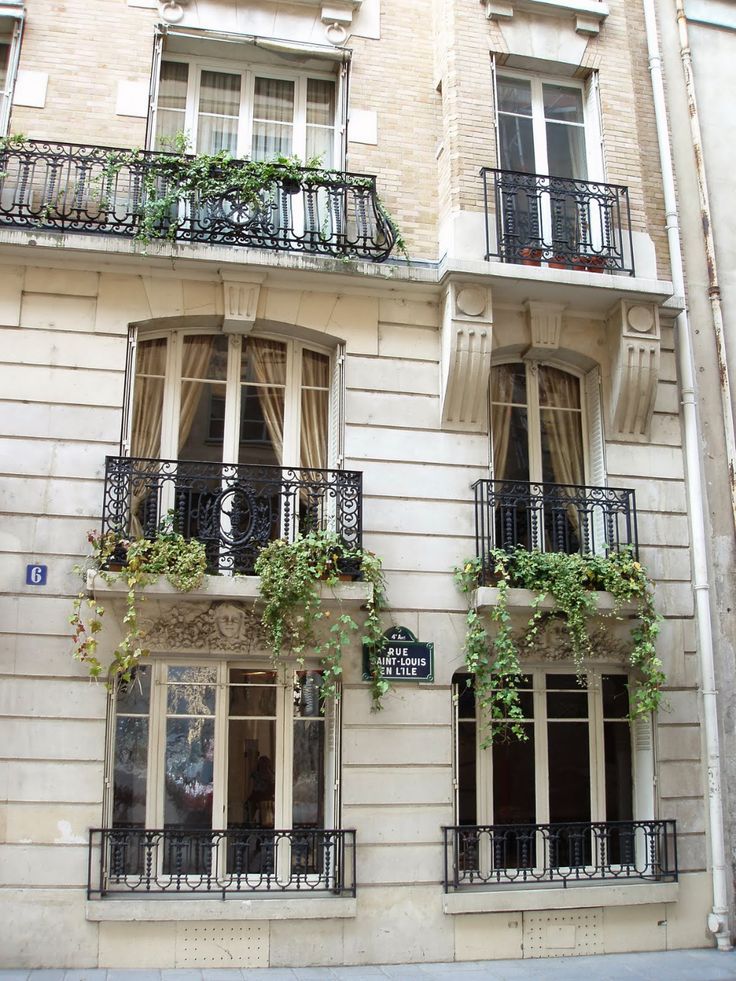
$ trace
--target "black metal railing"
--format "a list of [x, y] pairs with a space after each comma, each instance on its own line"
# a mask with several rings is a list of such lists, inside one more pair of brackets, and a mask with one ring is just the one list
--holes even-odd
[[291, 540], [299, 533], [322, 530], [333, 530], [349, 550], [362, 545], [362, 472], [246, 465], [107, 456], [102, 517], [102, 533], [112, 532], [123, 538], [154, 537], [161, 524], [170, 517], [174, 529], [189, 539], [198, 539], [205, 544], [209, 571], [251, 573], [260, 549], [270, 541], [280, 537]]
[[[161, 218], [153, 237], [170, 238], [180, 241], [252, 247], [383, 261], [389, 256], [397, 240], [394, 225], [379, 200], [374, 176], [301, 168], [301, 181], [277, 178], [262, 189], [256, 201], [244, 201], [236, 189], [213, 196], [198, 192], [186, 195]], [[138, 236], [152, 186], [159, 201], [174, 187], [164, 165], [173, 155], [145, 150], [134, 154], [118, 148], [31, 141], [7, 142], [0, 154], [0, 224], [23, 228]], [[248, 168], [248, 161], [235, 161], [228, 166]]]
[[616, 272], [634, 275], [633, 244], [628, 189], [624, 186], [487, 168], [482, 168], [486, 225], [486, 258], [538, 266], [544, 262], [554, 267], [575, 269], [593, 272]]
[[183, 829], [147, 830], [149, 829], [94, 829], [90, 831], [88, 869], [88, 898], [99, 898], [109, 895], [135, 897], [152, 893], [195, 897], [205, 894], [225, 899], [247, 894], [298, 892], [306, 894], [325, 893], [342, 896], [354, 896], [356, 891], [355, 830], [295, 829], [286, 830], [254, 829], [201, 830]]
[[479, 886], [548, 883], [572, 884], [597, 880], [670, 882], [678, 879], [676, 824], [673, 820], [593, 822], [444, 827], [445, 891], [456, 890], [466, 886]]
[[518, 547], [568, 553], [605, 554], [630, 546], [635, 556], [638, 552], [637, 516], [634, 491], [630, 489], [485, 479], [474, 482], [476, 555], [485, 558], [492, 548], [512, 549]]

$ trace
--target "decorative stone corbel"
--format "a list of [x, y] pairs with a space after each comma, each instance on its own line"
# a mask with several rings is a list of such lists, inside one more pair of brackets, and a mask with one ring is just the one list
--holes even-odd
[[556, 351], [559, 347], [562, 324], [562, 313], [566, 309], [565, 305], [531, 301], [526, 301], [524, 305], [527, 317], [531, 340], [530, 348], [525, 352], [527, 356], [543, 356], [547, 353]]
[[491, 362], [492, 316], [491, 291], [487, 288], [464, 283], [450, 283], [445, 291], [443, 303], [441, 370], [441, 416], [443, 425], [467, 431], [482, 432], [486, 423], [487, 394]]
[[183, 18], [184, 12], [183, 8], [189, 3], [189, 0], [159, 0], [160, 15], [165, 22], [171, 24], [176, 24]]
[[363, 0], [322, 0], [321, 9], [321, 21], [325, 25], [327, 38], [331, 43], [338, 45], [347, 39], [348, 29], [352, 23], [353, 15], [361, 6]]
[[574, 20], [576, 32], [584, 36], [593, 36], [599, 34], [601, 25], [609, 13], [608, 4], [599, 0], [484, 0], [487, 19], [499, 21], [512, 20], [515, 10], [531, 13], [552, 15], [559, 17], [571, 16]]
[[224, 311], [223, 328], [224, 333], [247, 335], [252, 331], [256, 317], [261, 283], [252, 281], [242, 282], [223, 278], [223, 307]]
[[658, 308], [654, 305], [622, 300], [614, 308], [608, 318], [611, 360], [610, 424], [615, 435], [623, 438], [644, 440], [649, 438], [651, 420], [656, 397], [660, 360], [660, 329]]
[[513, 6], [508, 2], [502, 2], [502, 0], [486, 0], [486, 15], [489, 20], [504, 20], [511, 19], [514, 13]]

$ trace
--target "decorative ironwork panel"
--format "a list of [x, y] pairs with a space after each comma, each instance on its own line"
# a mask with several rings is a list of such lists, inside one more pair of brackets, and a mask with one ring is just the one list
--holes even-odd
[[516, 547], [568, 553], [603, 554], [618, 551], [626, 545], [638, 553], [638, 536], [634, 490], [580, 485], [567, 485], [507, 480], [480, 480], [473, 484], [475, 503], [476, 554], [486, 559], [492, 548], [512, 549]]
[[628, 190], [625, 186], [486, 168], [482, 168], [486, 222], [486, 258], [537, 266], [546, 263], [553, 267], [577, 269], [592, 272], [614, 272], [634, 275], [633, 244]]
[[545, 882], [561, 882], [564, 888], [571, 883], [599, 880], [670, 882], [678, 879], [676, 836], [676, 822], [672, 820], [627, 821], [444, 827], [446, 892], [464, 887]]
[[120, 457], [107, 457], [101, 532], [111, 531], [124, 538], [154, 537], [163, 520], [170, 516], [175, 529], [186, 538], [196, 538], [205, 544], [210, 572], [252, 573], [259, 552], [270, 541], [280, 537], [292, 541], [297, 534], [320, 530], [333, 530], [350, 550], [362, 547], [362, 476], [361, 472]]
[[215, 894], [224, 899], [244, 893], [280, 893], [293, 891], [355, 896], [355, 830], [230, 828], [225, 830], [115, 828], [90, 830], [88, 874], [88, 897], [99, 898], [113, 894], [133, 898], [153, 893], [181, 896]]
[[[384, 261], [396, 244], [396, 230], [377, 196], [376, 177], [301, 167], [301, 181], [278, 178], [262, 190], [258, 201], [243, 201], [236, 189], [215, 197], [195, 194], [179, 200], [168, 214], [161, 214], [157, 234], [181, 241], [295, 251], [303, 253]], [[34, 141], [8, 142], [0, 153], [0, 224], [24, 228], [137, 236], [149, 195], [161, 199], [171, 191], [163, 165], [172, 155], [149, 151], [132, 154], [125, 149]], [[248, 168], [248, 161], [235, 161], [231, 166]], [[155, 173], [154, 186], [145, 178]]]

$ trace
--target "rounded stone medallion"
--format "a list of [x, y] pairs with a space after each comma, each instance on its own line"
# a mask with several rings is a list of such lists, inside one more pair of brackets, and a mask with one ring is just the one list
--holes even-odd
[[456, 300], [456, 306], [459, 312], [467, 316], [477, 317], [482, 315], [486, 309], [487, 299], [485, 291], [474, 287], [467, 287], [457, 292]]
[[645, 333], [650, 331], [654, 325], [654, 315], [651, 308], [643, 305], [633, 305], [628, 310], [627, 319], [630, 327], [637, 332]]

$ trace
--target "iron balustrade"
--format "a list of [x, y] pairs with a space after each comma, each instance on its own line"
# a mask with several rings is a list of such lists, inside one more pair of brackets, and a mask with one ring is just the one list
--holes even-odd
[[[106, 463], [101, 533], [112, 532], [122, 538], [153, 537], [169, 516], [174, 529], [188, 539], [199, 539], [205, 545], [210, 573], [251, 573], [261, 548], [276, 538], [291, 540], [299, 533], [321, 530], [333, 530], [349, 550], [362, 547], [362, 472], [350, 471], [248, 465], [107, 456]], [[345, 573], [358, 572], [344, 564]]]
[[[170, 213], [161, 218], [160, 236], [186, 242], [251, 247], [381, 261], [387, 259], [396, 243], [396, 229], [378, 198], [375, 176], [302, 168], [299, 182], [280, 177], [263, 189], [256, 203], [243, 201], [236, 189], [216, 197], [195, 193], [179, 200]], [[20, 142], [7, 141], [0, 153], [0, 224], [16, 227], [136, 237], [146, 204], [146, 176], [154, 173], [157, 199], [167, 196], [173, 183], [166, 175], [165, 162], [174, 155], [144, 150], [132, 156], [130, 151], [117, 148], [27, 140]], [[234, 161], [228, 166], [249, 168], [249, 161]]]
[[597, 272], [635, 273], [628, 187], [619, 185], [487, 168], [482, 168], [486, 225], [486, 258], [537, 266], [544, 262], [551, 266]]
[[153, 894], [199, 897], [203, 894], [224, 899], [249, 895], [298, 892], [306, 894], [325, 893], [340, 896], [356, 896], [355, 830], [296, 829], [282, 830], [241, 828], [224, 830], [116, 828], [91, 830], [89, 840], [88, 875], [88, 898], [101, 898], [108, 896], [136, 898]]
[[634, 555], [638, 555], [638, 537], [635, 492], [629, 489], [505, 480], [483, 480], [473, 483], [475, 511], [476, 555], [486, 560], [492, 548], [512, 549], [519, 546], [527, 549], [586, 554], [604, 554], [630, 547]]
[[678, 879], [676, 824], [674, 820], [578, 822], [570, 823], [444, 827], [445, 892], [475, 886], [534, 885], [540, 883], [560, 883], [564, 886], [592, 881], [631, 881], [672, 882]]

